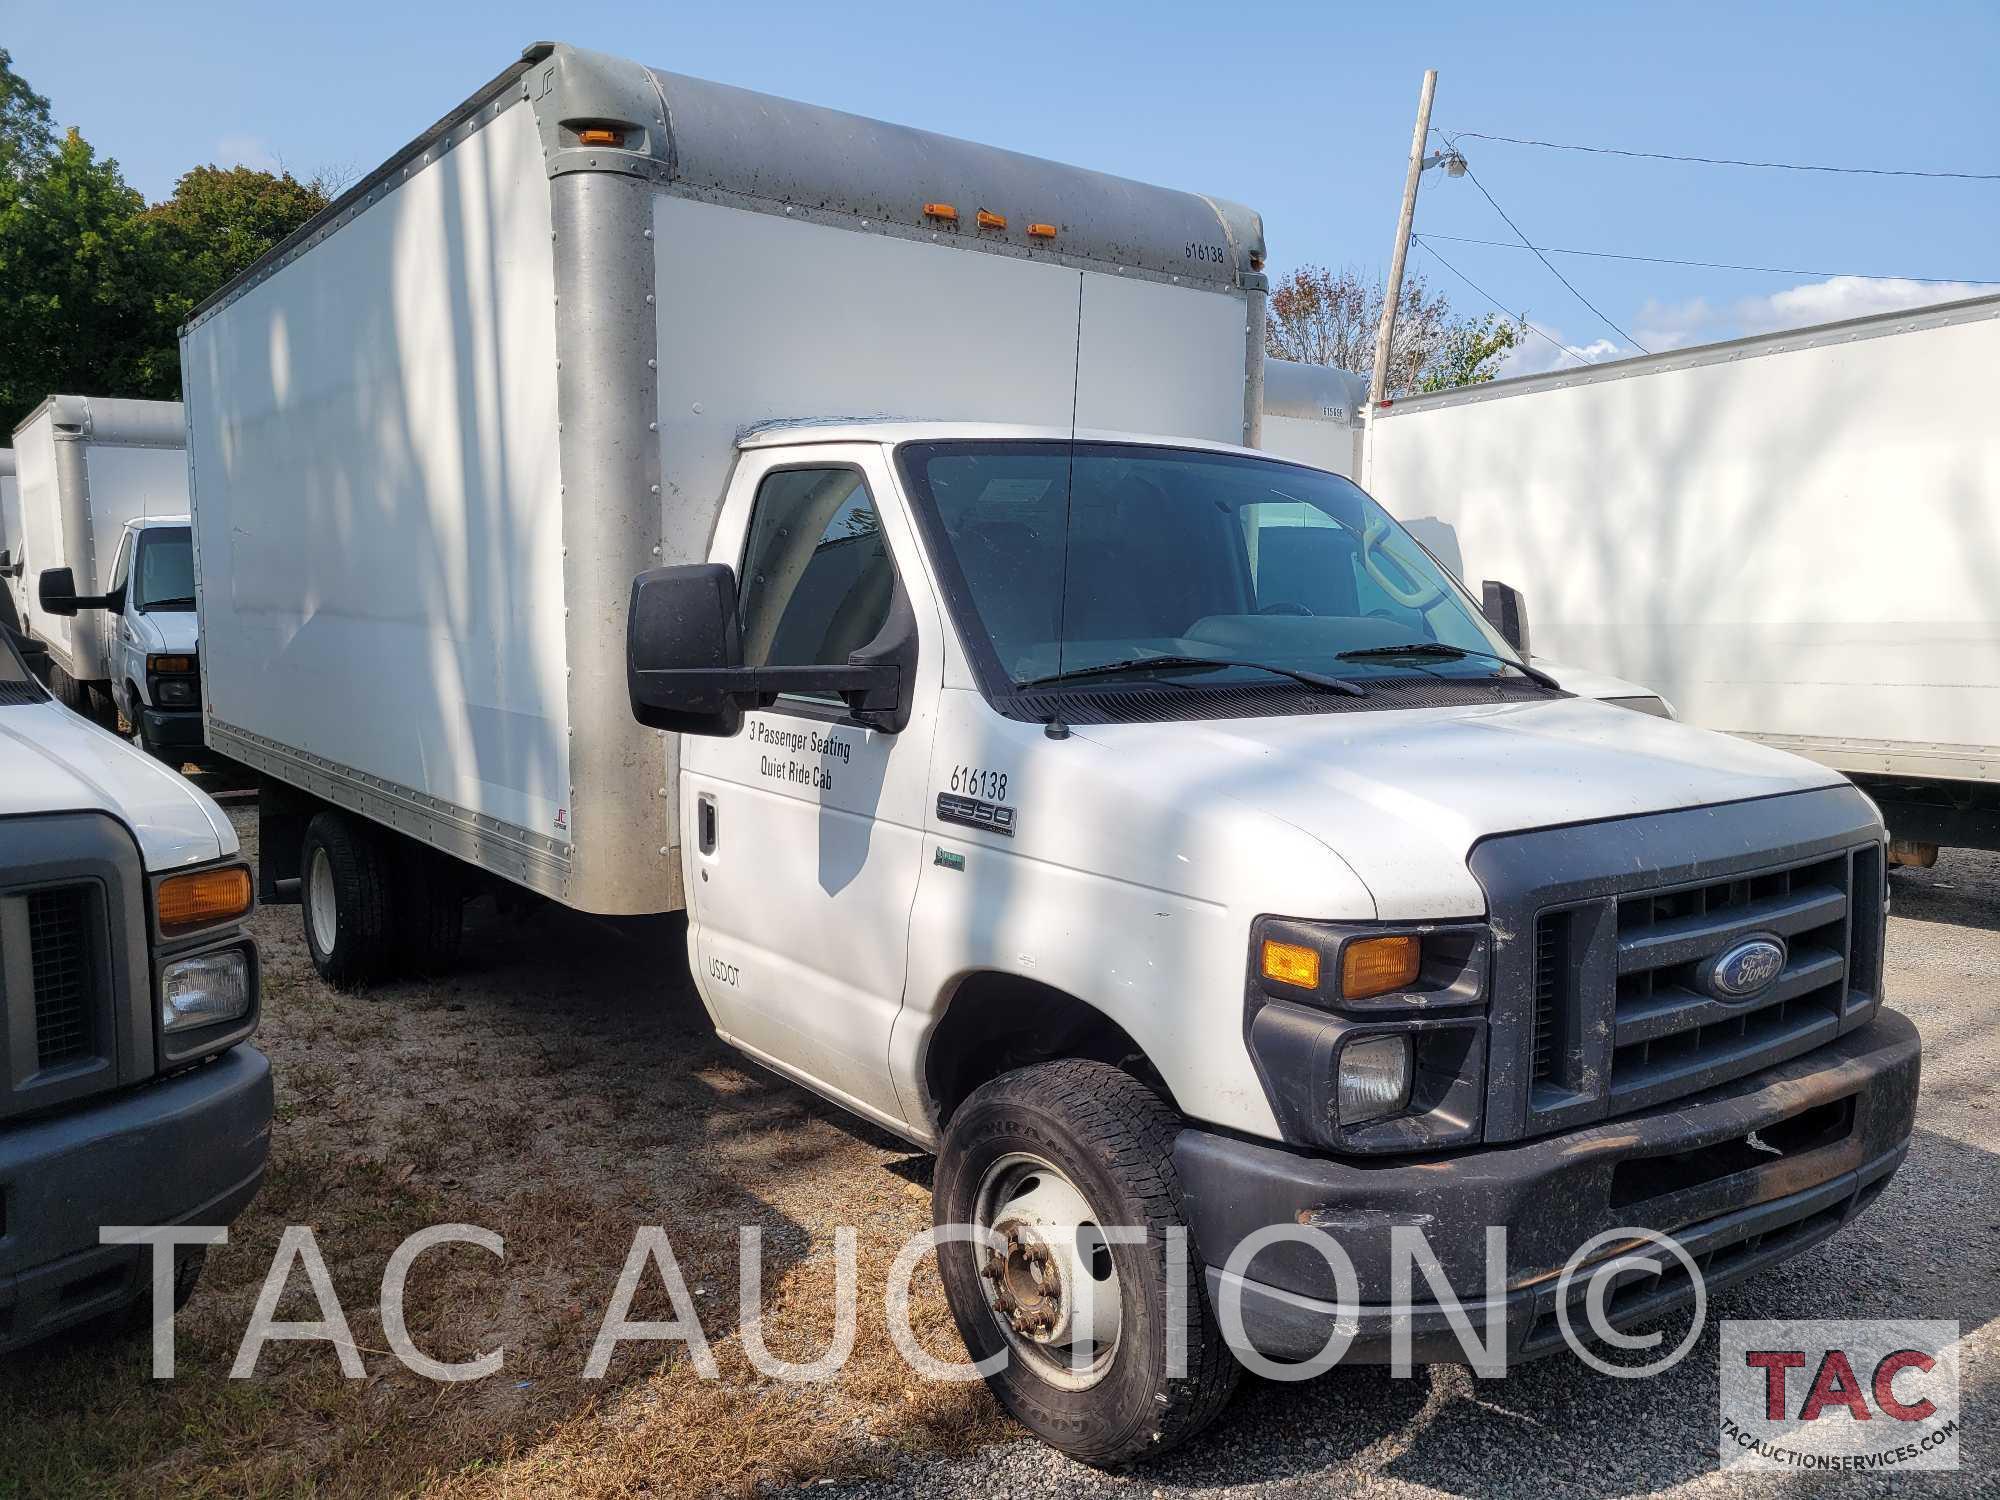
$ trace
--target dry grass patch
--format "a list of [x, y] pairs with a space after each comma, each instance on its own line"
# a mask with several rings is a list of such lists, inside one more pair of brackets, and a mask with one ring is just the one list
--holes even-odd
[[[146, 1339], [74, 1339], [21, 1353], [0, 1374], [0, 1494], [735, 1495], [760, 1485], [878, 1472], [898, 1450], [959, 1450], [1000, 1435], [1003, 1421], [981, 1385], [929, 1384], [910, 1372], [889, 1338], [882, 1295], [893, 1256], [930, 1218], [922, 1167], [908, 1149], [742, 1062], [715, 1040], [688, 983], [676, 924], [610, 927], [555, 910], [512, 924], [481, 907], [458, 973], [351, 997], [327, 990], [310, 970], [293, 907], [257, 915], [267, 985], [262, 1045], [277, 1075], [271, 1174], [177, 1323], [178, 1378], [152, 1382]], [[722, 1377], [702, 1381], [679, 1344], [627, 1344], [601, 1382], [580, 1377], [638, 1225], [666, 1228]], [[270, 1343], [250, 1380], [226, 1376], [285, 1225], [313, 1228], [368, 1373], [350, 1381], [325, 1343]], [[836, 1379], [800, 1386], [753, 1371], [738, 1330], [738, 1226], [763, 1229], [764, 1341], [778, 1359], [816, 1359], [833, 1335], [834, 1228], [856, 1226], [861, 1299], [855, 1352]], [[425, 1254], [407, 1281], [406, 1322], [419, 1349], [447, 1362], [505, 1349], [502, 1372], [482, 1381], [441, 1385], [415, 1376], [390, 1356], [377, 1305], [383, 1268], [393, 1249], [418, 1228], [458, 1221], [503, 1235], [505, 1266], [474, 1245], [448, 1245]], [[911, 1316], [921, 1344], [943, 1359], [964, 1357], [929, 1264], [915, 1280]], [[303, 1271], [295, 1271], [280, 1318], [317, 1318]], [[670, 1317], [657, 1276], [647, 1275], [633, 1317]], [[254, 812], [234, 813], [247, 845], [254, 837]]]

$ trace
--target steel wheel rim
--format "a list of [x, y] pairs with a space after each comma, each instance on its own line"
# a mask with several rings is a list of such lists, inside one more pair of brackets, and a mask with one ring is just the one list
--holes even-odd
[[315, 847], [308, 872], [307, 911], [315, 942], [323, 956], [333, 952], [338, 930], [337, 902], [333, 882], [330, 858], [324, 847]]
[[[974, 1247], [986, 1309], [1008, 1344], [1011, 1358], [1023, 1359], [1048, 1384], [1070, 1391], [1090, 1390], [1106, 1376], [1115, 1361], [1123, 1323], [1122, 1288], [1109, 1243], [1103, 1238], [1096, 1210], [1068, 1176], [1043, 1157], [1014, 1152], [995, 1161], [982, 1175], [974, 1201], [974, 1223], [984, 1234]], [[987, 1243], [997, 1235], [1006, 1248]]]

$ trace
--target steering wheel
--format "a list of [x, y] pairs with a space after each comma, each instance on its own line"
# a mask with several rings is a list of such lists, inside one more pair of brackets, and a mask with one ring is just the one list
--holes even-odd
[[[1381, 544], [1390, 534], [1392, 524], [1378, 517], [1365, 525], [1361, 536], [1360, 559], [1369, 576], [1395, 601], [1410, 609], [1423, 609], [1436, 602], [1444, 593], [1444, 586], [1439, 582], [1424, 583], [1420, 581], [1415, 589], [1406, 589], [1394, 581], [1385, 571], [1377, 555]], [[1403, 572], [1398, 565], [1396, 571]]]
[[1278, 601], [1259, 607], [1257, 614], [1264, 616], [1290, 616], [1315, 617], [1315, 611], [1301, 603], [1282, 601]]

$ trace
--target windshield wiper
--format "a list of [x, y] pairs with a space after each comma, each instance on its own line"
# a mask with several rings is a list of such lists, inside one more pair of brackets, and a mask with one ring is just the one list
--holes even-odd
[[1490, 660], [1519, 671], [1540, 685], [1561, 691], [1561, 684], [1549, 674], [1515, 659], [1484, 650], [1461, 647], [1438, 641], [1425, 641], [1351, 650], [1336, 653], [1339, 660], [1356, 660], [1405, 656], [1428, 656], [1455, 659], [1470, 657]]
[[145, 612], [161, 610], [194, 610], [197, 606], [197, 600], [192, 596], [145, 601], [140, 607]]
[[1289, 678], [1303, 685], [1355, 697], [1368, 697], [1367, 690], [1352, 681], [1304, 670], [1293, 669], [1247, 660], [1176, 655], [1159, 655], [1121, 660], [1065, 670], [1017, 684], [1023, 690], [1084, 679], [1130, 672], [1160, 669], [1235, 668], [1257, 670]]

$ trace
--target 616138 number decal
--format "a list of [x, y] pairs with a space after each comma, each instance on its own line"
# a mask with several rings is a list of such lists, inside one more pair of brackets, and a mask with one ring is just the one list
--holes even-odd
[[954, 765], [950, 781], [950, 792], [1000, 803], [1006, 799], [1009, 779], [1007, 773], [964, 765]]

